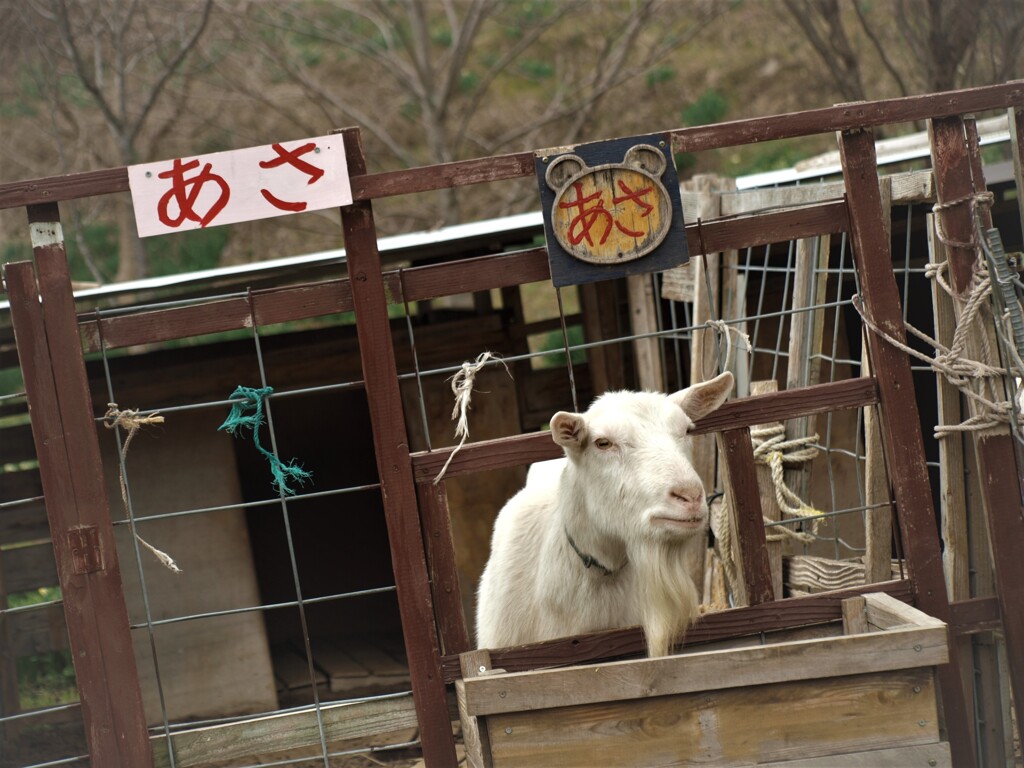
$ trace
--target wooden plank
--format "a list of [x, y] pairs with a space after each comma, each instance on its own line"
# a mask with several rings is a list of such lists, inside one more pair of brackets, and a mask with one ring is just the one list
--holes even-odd
[[929, 615], [914, 607], [883, 593], [869, 593], [864, 596], [867, 622], [881, 630], [887, 630], [898, 626], [935, 627], [946, 627], [945, 623]]
[[[683, 646], [690, 647], [727, 638], [744, 637], [777, 630], [837, 621], [841, 618], [841, 600], [862, 594], [868, 589], [862, 585], [857, 588], [794, 598], [702, 615], [686, 633]], [[561, 639], [514, 648], [495, 650], [491, 654], [495, 666], [512, 672], [539, 668], [588, 663], [642, 654], [647, 646], [639, 628], [627, 628]], [[884, 591], [906, 601], [913, 599], [911, 582], [903, 580], [871, 585], [870, 591]], [[460, 677], [459, 656], [445, 656], [443, 669], [445, 680], [450, 682]]]
[[49, 540], [50, 532], [45, 505], [42, 499], [28, 499], [23, 503], [18, 503], [6, 509], [0, 511], [0, 541], [5, 545], [44, 540]]
[[464, 680], [472, 679], [487, 673], [491, 668], [491, 660], [488, 650], [477, 650], [465, 653], [460, 657], [461, 675], [462, 679], [456, 681], [456, 695], [468, 763], [471, 768], [491, 768], [490, 744], [485, 727], [481, 728], [479, 719], [467, 711]]
[[[0, 466], [26, 461], [30, 461], [35, 459], [34, 447], [30, 423], [26, 422], [22, 424], [13, 424], [9, 426], [5, 426], [3, 431], [4, 439], [0, 443]], [[4, 473], [6, 486], [6, 477], [8, 473]]]
[[[865, 577], [866, 569], [863, 562], [844, 560], [839, 560], [807, 555], [794, 555], [786, 559], [786, 584], [792, 588], [812, 592], [850, 588], [862, 584], [872, 584]], [[890, 571], [882, 581], [887, 581], [894, 578], [890, 560]]]
[[[618, 320], [616, 284], [613, 280], [579, 285], [579, 293], [585, 341], [590, 342], [619, 338], [622, 334]], [[622, 344], [612, 344], [589, 348], [587, 352], [588, 370], [590, 374], [594, 395], [602, 394], [607, 391], [625, 388], [624, 366]]]
[[[255, 318], [258, 326], [311, 318], [352, 310], [351, 287], [347, 279], [309, 285], [253, 291], [251, 311], [247, 298], [228, 299], [103, 318], [102, 340], [109, 349], [248, 328]], [[383, 280], [386, 303], [400, 303], [403, 286], [406, 300], [417, 301], [461, 292], [490, 290], [550, 278], [544, 249], [534, 249], [513, 254], [490, 256], [404, 270], [400, 281], [398, 272], [387, 273]], [[789, 238], [841, 231], [846, 223], [845, 204], [840, 201], [807, 208], [708, 223], [703, 226], [704, 241], [720, 249], [733, 242], [737, 248], [774, 242]], [[100, 330], [94, 317], [87, 314], [82, 319], [82, 333], [85, 352], [100, 350]], [[701, 248], [697, 228], [694, 224], [687, 227], [690, 251]]]
[[[372, 208], [366, 201], [342, 208], [342, 221], [353, 291], [359, 345], [374, 440], [375, 451], [403, 631], [424, 755], [429, 764], [455, 764], [455, 748], [440, 669], [439, 639], [436, 631], [422, 529], [418, 516], [409, 512], [416, 508], [417, 500], [391, 333]], [[353, 177], [366, 172], [359, 129], [347, 129], [342, 134]]]
[[[1014, 440], [1007, 424], [971, 434], [980, 474], [983, 505], [987, 521], [996, 577], [996, 594], [1000, 604], [1007, 649], [1024, 648], [1024, 615], [1018, 608], [1024, 598], [1024, 562], [1016, 551], [1015, 543], [1024, 539], [1024, 496], [1020, 482], [1021, 472], [1016, 462]], [[951, 283], [955, 293], [954, 310], [959, 315], [970, 292], [976, 257], [975, 248], [959, 246], [974, 238], [975, 224], [971, 206], [955, 202], [985, 189], [977, 151], [972, 153], [963, 119], [951, 117], [930, 120], [929, 126], [939, 203], [948, 205], [937, 213], [949, 241], [947, 246]], [[989, 365], [999, 365], [995, 352], [998, 348], [989, 307], [984, 304], [979, 317], [978, 332], [967, 339], [966, 354]], [[1009, 660], [1011, 684], [1018, 723], [1024, 716], [1024, 654], [1011, 654]], [[972, 415], [977, 413], [974, 401], [968, 401]], [[1007, 482], [1012, 477], [1019, 479], [1017, 483]]]
[[[865, 503], [869, 508], [865, 513], [865, 531], [864, 580], [866, 584], [891, 579], [892, 545], [893, 540], [891, 496], [888, 475], [885, 464], [884, 448], [877, 410], [874, 405], [863, 408], [865, 463], [864, 492]], [[865, 338], [862, 348], [861, 376], [872, 376], [868, 345]]]
[[[827, 268], [830, 237], [799, 240], [796, 245], [792, 306], [793, 313], [789, 319], [789, 339], [785, 389], [793, 389], [817, 383], [820, 366], [821, 339], [824, 313], [822, 309], [809, 309], [822, 303], [828, 279], [827, 272], [819, 268], [823, 260]], [[810, 484], [810, 461], [798, 466], [785, 467], [784, 480], [799, 498], [808, 499]], [[813, 433], [815, 420], [811, 416], [786, 421], [785, 432], [787, 441], [802, 439]]]
[[[877, 390], [873, 379], [864, 378], [833, 382], [764, 396], [740, 398], [728, 402], [696, 423], [690, 434], [703, 434], [732, 428], [747, 427], [762, 422], [767, 418], [788, 419], [797, 416], [863, 406], [877, 401]], [[561, 448], [552, 441], [548, 433], [542, 432], [465, 444], [449, 466], [445, 477], [542, 461], [563, 455]], [[453, 449], [443, 448], [428, 452], [416, 452], [412, 457], [417, 482], [432, 480], [444, 465]]]
[[[965, 467], [963, 438], [959, 435], [950, 435], [938, 441], [940, 474], [941, 537], [943, 544], [943, 561], [949, 601], [964, 600], [971, 596], [967, 499], [964, 478]], [[956, 327], [952, 298], [932, 279], [931, 284], [932, 306], [935, 338], [948, 349], [952, 344]], [[951, 426], [962, 423], [961, 395], [958, 388], [944, 376], [936, 375], [938, 424]], [[946, 261], [946, 250], [935, 230], [934, 213], [926, 217], [929, 259], [934, 265]]]
[[723, 431], [720, 437], [723, 460], [723, 485], [729, 498], [733, 529], [736, 534], [735, 543], [738, 547], [737, 567], [745, 587], [745, 600], [747, 605], [754, 605], [775, 600], [764, 525], [754, 458], [749, 429], [745, 427]]
[[993, 596], [987, 596], [967, 599], [951, 603], [951, 613], [950, 630], [956, 633], [963, 634], [999, 630], [1002, 622], [998, 600]]
[[[734, 215], [783, 206], [803, 205], [844, 198], [845, 188], [843, 181], [836, 181], [777, 188], [762, 188], [743, 190], [725, 196], [722, 201], [722, 215]], [[885, 177], [881, 180], [892, 188], [892, 203], [901, 204], [934, 200], [934, 180], [930, 170], [897, 173]]]
[[[626, 278], [631, 329], [633, 335], [655, 333], [659, 330], [656, 298], [651, 274], [630, 275]], [[632, 343], [637, 386], [640, 390], [663, 391], [665, 387], [665, 378], [662, 364], [660, 343], [657, 337], [634, 339]]]
[[312, 682], [310, 676], [310, 669], [304, 651], [287, 645], [273, 652], [273, 662], [274, 676], [286, 690], [297, 690], [311, 687], [314, 683], [318, 686], [327, 682], [327, 677], [322, 670], [314, 666], [313, 671], [314, 676]]
[[417, 495], [427, 551], [428, 565], [431, 576], [431, 586], [442, 654], [459, 654], [472, 649], [463, 609], [463, 602], [457, 566], [445, 483], [435, 484], [431, 481], [417, 484]]
[[[914, 387], [907, 355], [884, 341], [876, 332], [866, 334], [878, 388], [881, 426], [890, 482], [897, 507], [901, 536], [910, 573], [918, 589], [917, 604], [929, 614], [946, 621], [949, 616], [941, 556]], [[905, 340], [899, 295], [892, 270], [890, 246], [878, 182], [873, 136], [870, 131], [845, 131], [839, 140], [848, 197], [851, 241], [866, 319], [894, 338]], [[955, 761], [966, 767], [975, 765], [971, 721], [962, 688], [958, 661], [955, 655], [939, 672], [945, 718]]]
[[843, 631], [844, 635], [853, 635], [867, 633], [869, 630], [866, 613], [866, 600], [864, 596], [859, 596], [846, 599], [842, 602], [843, 624]]
[[939, 116], [955, 115], [1018, 106], [1024, 101], [1024, 82], [1018, 80], [994, 86], [869, 102], [859, 102], [769, 117], [734, 121], [712, 125], [691, 127], [673, 132], [673, 150], [679, 152], [699, 152], [717, 148], [831, 132], [853, 131], [899, 122], [912, 122]]
[[[760, 506], [765, 520], [778, 521], [783, 518], [778, 502], [771, 467], [760, 461], [756, 463], [756, 475], [760, 499]], [[766, 545], [770, 565], [773, 594], [780, 597], [784, 594], [783, 583], [782, 542], [777, 540], [767, 540]], [[750, 391], [752, 396], [778, 392], [778, 383], [773, 379], [769, 380], [751, 382]], [[755, 426], [762, 427], [781, 427], [781, 422], [776, 421]]]
[[948, 744], [944, 742], [930, 744], [898, 747], [878, 750], [867, 750], [854, 753], [758, 764], [764, 768], [905, 768], [909, 766], [927, 766], [931, 768], [954, 768]]
[[[489, 675], [464, 680], [467, 713], [478, 716], [641, 699], [804, 680], [824, 681], [830, 678], [944, 664], [948, 657], [946, 626], [940, 622], [933, 626], [919, 626], [831, 638], [778, 642], [747, 648], [694, 652], [677, 656], [614, 662], [559, 669]], [[867, 620], [870, 625], [874, 616], [870, 604], [867, 609]]]
[[[88, 444], [96, 441], [67, 274], [62, 242], [57, 235], [59, 217], [54, 205], [30, 211], [30, 219], [45, 235], [35, 249], [46, 306], [41, 305], [32, 263], [7, 264], [6, 273], [13, 322], [32, 419], [33, 431], [57, 563], [90, 757], [98, 764], [150, 766], [151, 758], [137, 673], [101, 470], [92, 463], [98, 460], [98, 446]], [[100, 568], [87, 573], [76, 567], [70, 533], [85, 528], [95, 531], [101, 554]]]
[[[1019, 80], [1003, 84], [956, 91], [838, 106], [682, 129], [673, 132], [674, 151], [695, 152], [723, 147], [896, 123], [913, 122], [936, 116], [959, 114], [1019, 106], [1024, 98], [1024, 86]], [[354, 174], [350, 178], [354, 201], [359, 201], [465, 185], [531, 176], [535, 173], [533, 151], [374, 174]], [[123, 167], [22, 181], [0, 185], [0, 209], [128, 191], [127, 167]]]
[[678, 766], [717, 765], [747, 765], [939, 742], [932, 673], [929, 668], [816, 680], [787, 682], [774, 685], [706, 691], [647, 699], [487, 717], [487, 725], [495, 768], [514, 768], [537, 765], [622, 767], [641, 765]]
[[1024, 106], [1018, 105], [1008, 108], [1007, 113], [1011, 139], [1011, 151], [1015, 184], [1017, 192], [1017, 199], [1020, 225], [1024, 235]]
[[[178, 768], [195, 768], [208, 765], [214, 756], [218, 763], [234, 760], [248, 762], [254, 755], [273, 755], [309, 748], [319, 748], [321, 743], [316, 711], [303, 710], [225, 724], [175, 732], [171, 736], [174, 753], [174, 765]], [[410, 695], [361, 701], [321, 705], [320, 712], [324, 733], [328, 743], [368, 737], [416, 727], [417, 723], [415, 707]], [[167, 737], [162, 733], [151, 738], [154, 766], [158, 768], [168, 768], [172, 765], [168, 752]]]

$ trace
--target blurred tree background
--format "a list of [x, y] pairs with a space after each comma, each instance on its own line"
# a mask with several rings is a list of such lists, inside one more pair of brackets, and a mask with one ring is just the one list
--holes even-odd
[[[0, 0], [0, 183], [297, 139], [352, 125], [362, 127], [370, 172], [382, 171], [825, 106], [844, 101], [885, 98], [1001, 82], [1024, 75], [1024, 4], [1017, 0], [530, 0], [20, 0]], [[337, 213], [331, 210], [139, 242], [126, 194], [62, 204], [76, 277], [105, 283], [338, 247], [341, 236]], [[419, 230], [531, 210], [537, 206], [535, 181], [520, 182], [388, 199], [375, 205], [382, 234]], [[734, 175], [778, 168], [832, 147], [822, 138], [677, 157], [681, 177], [700, 171]], [[22, 211], [0, 214], [0, 260], [23, 257], [29, 248]]]

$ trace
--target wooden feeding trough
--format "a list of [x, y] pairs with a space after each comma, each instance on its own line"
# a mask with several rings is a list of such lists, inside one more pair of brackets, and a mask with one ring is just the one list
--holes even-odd
[[939, 735], [934, 667], [948, 662], [946, 624], [886, 594], [874, 593], [843, 600], [844, 621], [816, 628], [813, 638], [794, 639], [796, 631], [783, 632], [764, 643], [755, 637], [723, 649], [699, 648], [674, 656], [514, 673], [490, 669], [486, 650], [462, 655], [464, 679], [457, 683], [458, 700], [470, 765], [482, 768], [512, 768], [516, 766], [721, 766], [764, 765], [803, 768], [830, 766], [951, 766], [949, 748]]

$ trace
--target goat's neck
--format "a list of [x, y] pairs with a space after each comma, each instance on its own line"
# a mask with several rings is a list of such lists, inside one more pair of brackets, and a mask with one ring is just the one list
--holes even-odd
[[[564, 539], [564, 549], [580, 568], [585, 567], [581, 558], [588, 555], [605, 568], [616, 574], [628, 561], [626, 542], [620, 538], [602, 531], [595, 523], [598, 519], [588, 507], [586, 489], [571, 468], [567, 466], [561, 479], [562, 486], [558, 495], [559, 503], [559, 519], [562, 529], [554, 534]], [[574, 551], [569, 542], [570, 536], [578, 552]], [[600, 569], [593, 569], [596, 574], [601, 574]]]

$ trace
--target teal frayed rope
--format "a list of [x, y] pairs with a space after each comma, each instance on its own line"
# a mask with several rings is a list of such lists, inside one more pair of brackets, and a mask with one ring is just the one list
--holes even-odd
[[278, 457], [260, 445], [259, 430], [263, 423], [263, 399], [273, 392], [273, 387], [255, 388], [238, 386], [231, 396], [232, 404], [231, 413], [217, 431], [226, 431], [238, 437], [238, 430], [251, 430], [255, 447], [268, 459], [274, 479], [273, 487], [284, 495], [294, 495], [295, 491], [289, 485], [289, 481], [294, 481], [302, 485], [312, 478], [312, 474], [298, 466], [293, 458], [288, 464], [284, 464]]

